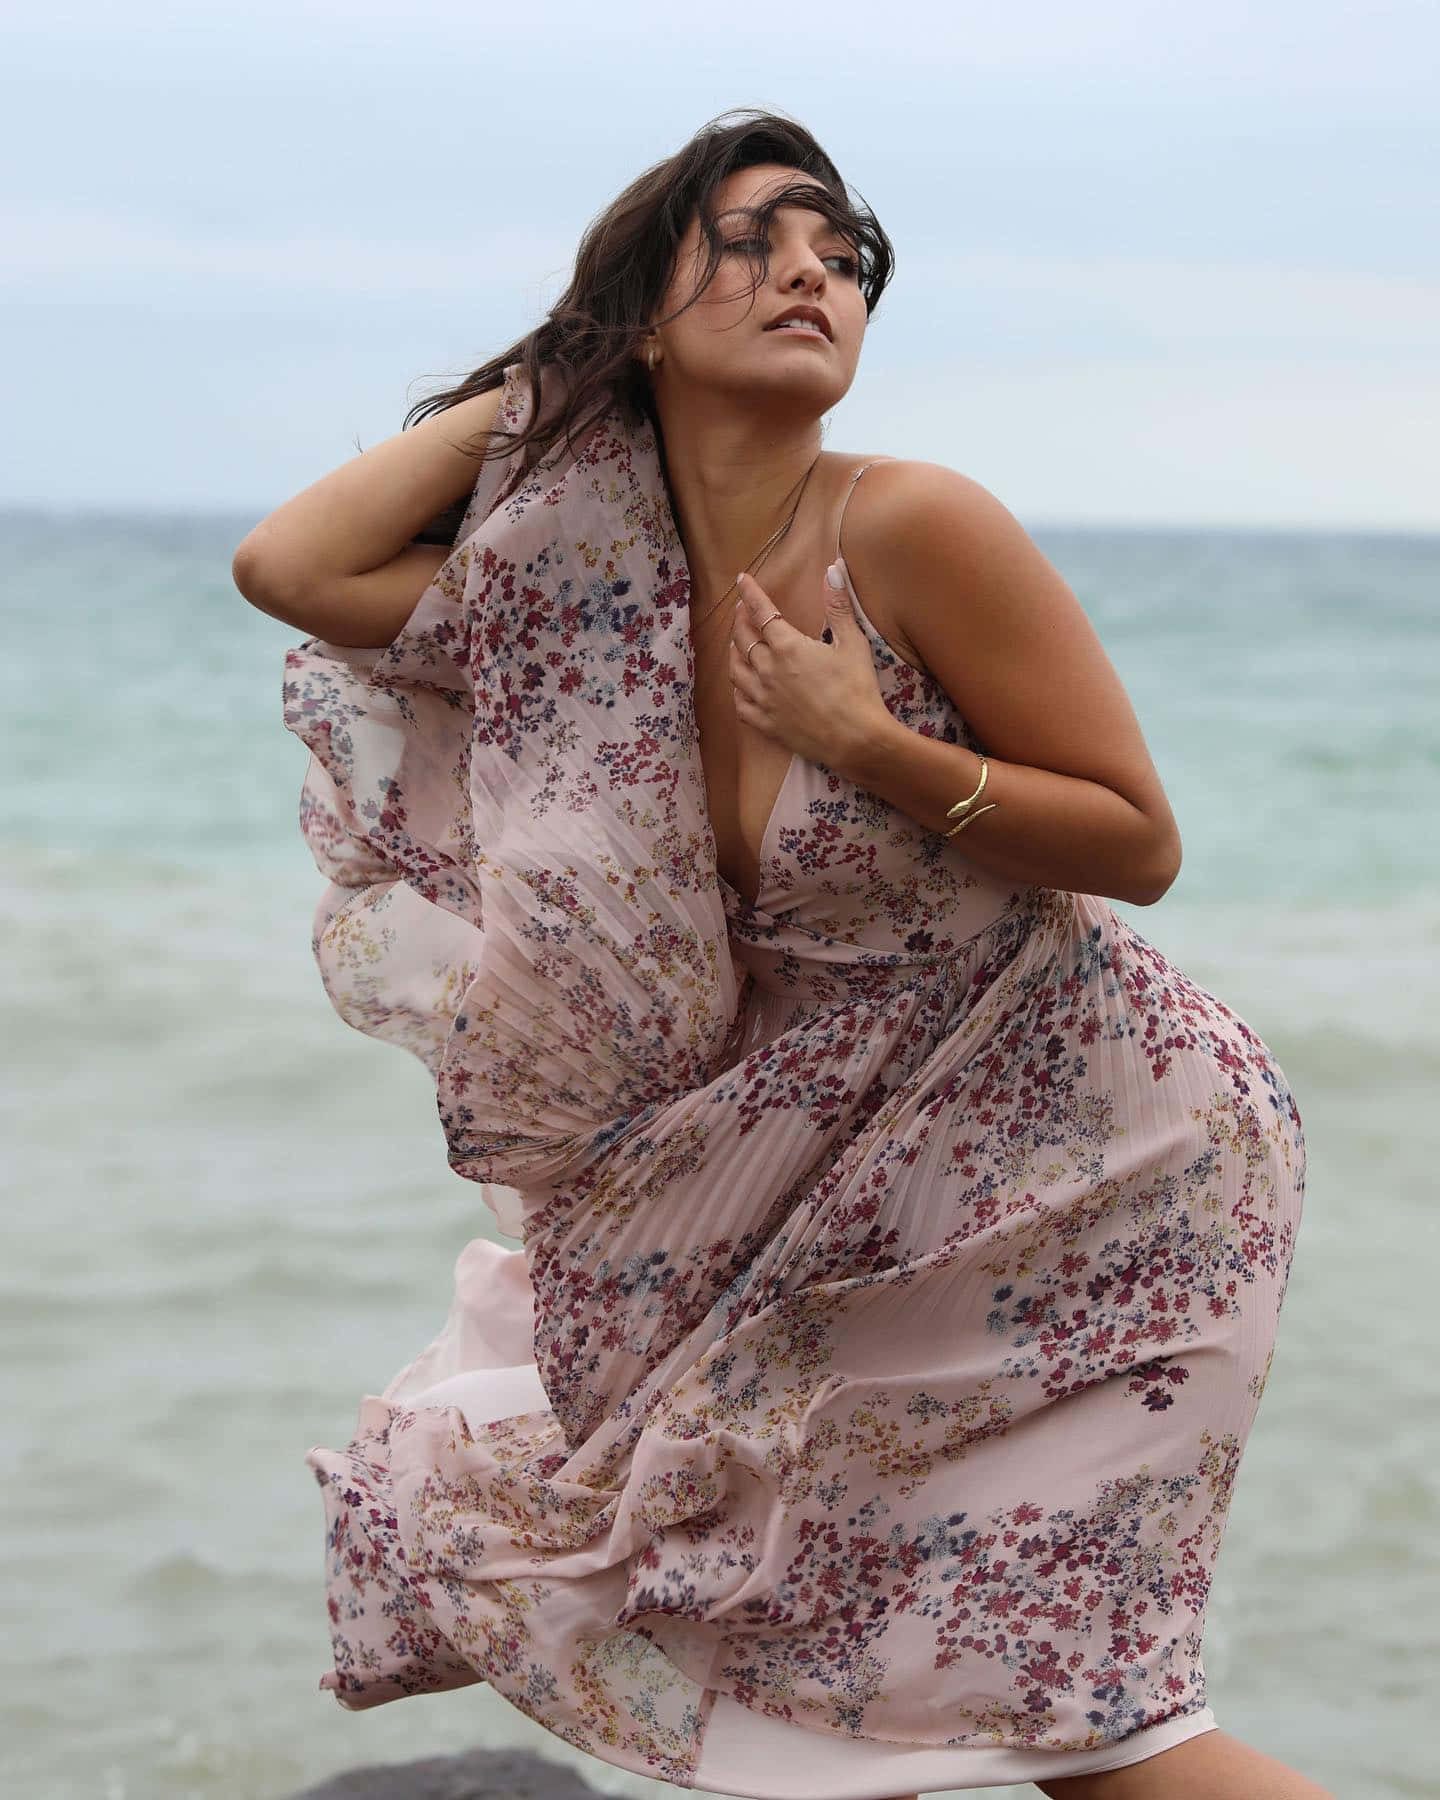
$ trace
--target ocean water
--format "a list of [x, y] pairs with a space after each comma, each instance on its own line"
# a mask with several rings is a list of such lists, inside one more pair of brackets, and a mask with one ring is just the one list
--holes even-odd
[[[347, 1440], [360, 1394], [379, 1390], [443, 1322], [455, 1252], [483, 1226], [478, 1194], [449, 1171], [422, 1065], [341, 1025], [309, 959], [308, 922], [321, 885], [295, 823], [306, 752], [280, 723], [282, 653], [301, 635], [251, 609], [230, 585], [230, 554], [253, 520], [0, 514], [7, 769], [1, 812], [8, 1196], [0, 1296], [6, 1399], [0, 1789], [33, 1800], [272, 1800], [345, 1768], [485, 1745], [522, 1745], [579, 1768], [606, 1793], [674, 1793], [573, 1753], [482, 1686], [349, 1715], [315, 1687], [330, 1658], [321, 1587], [321, 1507], [304, 1452]], [[1209, 1616], [1210, 1695], [1221, 1725], [1354, 1800], [1440, 1793], [1431, 1719], [1440, 1670], [1440, 1496], [1434, 1336], [1440, 1155], [1440, 538], [1033, 530], [1084, 603], [1129, 691], [1183, 831], [1185, 867], [1157, 907], [1119, 910], [1267, 1038], [1296, 1090], [1310, 1146], [1306, 1214], [1269, 1386], [1239, 1479]]]

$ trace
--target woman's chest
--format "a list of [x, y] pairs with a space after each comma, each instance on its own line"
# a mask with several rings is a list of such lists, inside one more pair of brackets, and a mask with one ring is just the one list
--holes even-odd
[[[757, 637], [748, 612], [736, 616], [727, 600], [723, 619], [704, 617], [694, 636], [695, 679], [694, 700], [699, 749], [719, 875], [738, 894], [752, 905], [764, 888], [773, 861], [783, 805], [797, 801], [806, 778], [820, 776], [793, 753], [781, 730], [773, 735], [745, 722], [737, 713], [734, 680], [744, 681], [744, 649]], [[874, 616], [856, 616], [870, 647], [885, 704], [905, 722], [927, 732], [936, 728], [925, 722], [933, 686], [897, 653], [890, 639], [904, 636], [882, 602], [874, 605]], [[797, 595], [778, 588], [761, 603], [759, 618], [777, 609], [792, 629], [818, 639], [826, 621], [822, 595]]]
[[729, 636], [725, 633], [709, 644], [696, 644], [694, 701], [700, 763], [704, 776], [707, 809], [716, 845], [716, 864], [721, 877], [740, 895], [753, 899], [758, 887], [766, 831], [794, 756], [784, 743], [741, 721], [737, 714]]

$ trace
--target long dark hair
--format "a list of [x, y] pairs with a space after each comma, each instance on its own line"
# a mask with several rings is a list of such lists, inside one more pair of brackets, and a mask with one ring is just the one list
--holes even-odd
[[[782, 205], [804, 206], [821, 213], [855, 250], [868, 318], [872, 316], [894, 269], [893, 245], [865, 203], [853, 204], [839, 171], [809, 131], [782, 113], [734, 108], [705, 124], [681, 150], [643, 172], [590, 224], [579, 243], [571, 283], [542, 323], [455, 386], [417, 403], [405, 417], [404, 427], [502, 384], [506, 367], [520, 361], [535, 396], [534, 416], [525, 431], [481, 435], [464, 449], [481, 460], [524, 450], [521, 467], [527, 473], [563, 434], [570, 449], [616, 402], [651, 421], [660, 437], [648, 374], [633, 354], [667, 289], [680, 243], [695, 213], [709, 251], [707, 265], [682, 313], [705, 288], [718, 267], [725, 245], [713, 214], [713, 194], [733, 172], [766, 163], [792, 168], [812, 180], [788, 185], [756, 209], [756, 237], [765, 246], [772, 215]], [[451, 544], [468, 504], [468, 495], [430, 523], [415, 541]], [[564, 402], [544, 417], [542, 367], [553, 366], [563, 384]], [[751, 254], [756, 288], [768, 270], [768, 250]]]

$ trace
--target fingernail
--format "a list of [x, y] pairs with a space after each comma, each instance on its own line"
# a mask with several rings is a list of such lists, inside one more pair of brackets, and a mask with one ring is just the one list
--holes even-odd
[[735, 578], [735, 584], [738, 588], [742, 586], [746, 578], [744, 571]]
[[844, 578], [837, 563], [832, 563], [826, 570], [826, 580], [831, 589], [838, 591], [844, 587]]

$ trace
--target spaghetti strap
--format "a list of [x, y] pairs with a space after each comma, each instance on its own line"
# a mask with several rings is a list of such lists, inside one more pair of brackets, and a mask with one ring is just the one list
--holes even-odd
[[835, 556], [836, 560], [841, 559], [841, 533], [844, 515], [855, 486], [861, 476], [879, 460], [893, 460], [893, 458], [876, 458], [862, 465], [851, 474], [849, 483], [837, 522]]

